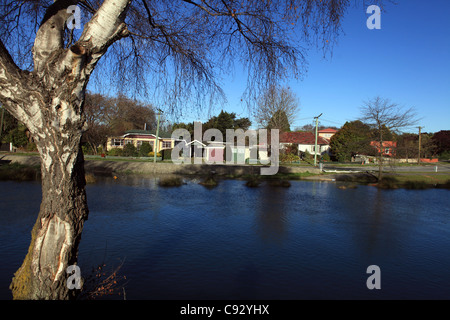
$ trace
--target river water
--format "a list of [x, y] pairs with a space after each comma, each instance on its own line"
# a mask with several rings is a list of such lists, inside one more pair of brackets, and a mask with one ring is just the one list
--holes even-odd
[[[158, 178], [125, 176], [118, 179], [102, 178], [87, 187], [90, 214], [85, 226], [79, 252], [79, 265], [83, 276], [87, 276], [96, 265], [105, 264], [105, 270], [112, 270], [121, 265], [119, 272], [127, 299], [378, 299], [450, 299], [450, 203], [448, 190], [438, 189], [416, 190], [380, 190], [371, 186], [359, 186], [354, 189], [341, 189], [331, 182], [291, 181], [290, 188], [274, 187], [264, 184], [257, 188], [248, 188], [241, 180], [222, 180], [215, 189], [204, 188], [197, 179], [185, 179], [186, 184], [179, 187], [165, 188], [158, 186]], [[36, 218], [41, 198], [41, 191], [39, 182], [4, 182], [0, 183], [0, 299], [11, 299], [9, 284], [13, 274], [21, 264], [30, 242], [30, 232]], [[379, 267], [381, 289], [368, 290], [366, 282], [370, 275], [366, 269], [373, 264]], [[115, 300], [123, 296], [110, 296]]]

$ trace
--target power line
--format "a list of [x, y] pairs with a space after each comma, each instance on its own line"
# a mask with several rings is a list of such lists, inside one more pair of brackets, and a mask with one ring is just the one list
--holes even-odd
[[330, 120], [323, 118], [322, 119], [323, 121], [328, 122], [339, 125], [339, 126], [343, 126], [343, 124], [335, 121]]
[[[341, 126], [343, 126], [343, 124], [339, 122], [334, 121], [323, 118], [321, 118], [321, 122], [323, 119], [323, 121], [335, 124]], [[296, 119], [296, 121], [307, 120], [313, 120], [314, 123], [316, 118], [317, 117], [308, 117], [306, 118]]]

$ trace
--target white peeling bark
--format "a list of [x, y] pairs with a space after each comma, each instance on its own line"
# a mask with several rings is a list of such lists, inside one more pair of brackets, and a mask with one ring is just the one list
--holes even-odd
[[88, 211], [85, 188], [84, 161], [80, 146], [82, 134], [85, 129], [85, 120], [83, 109], [86, 85], [96, 64], [112, 43], [129, 34], [123, 20], [131, 0], [105, 0], [98, 11], [86, 25], [80, 39], [69, 49], [63, 48], [62, 38], [65, 22], [68, 17], [66, 7], [79, 1], [59, 0], [50, 6], [36, 36], [33, 51], [35, 68], [33, 72], [20, 71], [0, 40], [0, 101], [13, 115], [27, 126], [34, 138], [41, 157], [42, 201], [39, 215], [32, 232], [32, 239], [28, 252], [22, 265], [16, 273], [11, 284], [14, 299], [67, 299], [70, 295], [63, 276], [68, 265], [76, 263], [79, 243], [84, 222], [88, 216]]

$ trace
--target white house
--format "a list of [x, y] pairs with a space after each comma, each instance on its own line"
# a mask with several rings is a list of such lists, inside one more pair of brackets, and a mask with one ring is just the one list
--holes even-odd
[[317, 152], [315, 149], [315, 134], [310, 132], [284, 132], [279, 135], [280, 146], [280, 150], [291, 144], [297, 145], [299, 153], [308, 151], [311, 155], [312, 154], [322, 155], [330, 152], [329, 140], [320, 136], [317, 137]]

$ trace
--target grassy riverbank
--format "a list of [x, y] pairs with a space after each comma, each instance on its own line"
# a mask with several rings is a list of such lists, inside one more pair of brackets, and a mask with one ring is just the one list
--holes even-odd
[[389, 175], [385, 176], [382, 180], [378, 185], [378, 187], [386, 189], [406, 188], [407, 189], [418, 189], [439, 188], [450, 189], [450, 174], [433, 174], [427, 173], [425, 174], [403, 174]]
[[[0, 181], [10, 180], [11, 181], [37, 181], [41, 180], [41, 173], [39, 164], [35, 166], [31, 165], [27, 165], [18, 163], [11, 163], [5, 164], [0, 165]], [[96, 179], [94, 175], [89, 173], [85, 175], [86, 183], [95, 183]]]
[[327, 174], [316, 176], [312, 176], [305, 179], [310, 180], [318, 180], [333, 181], [352, 184], [363, 184], [375, 186], [384, 189], [395, 189], [399, 188], [412, 189], [417, 189], [440, 188], [450, 189], [450, 173], [385, 173], [383, 178], [380, 182], [374, 174], [362, 173], [349, 173], [345, 174]]
[[0, 165], [0, 180], [28, 181], [40, 180], [41, 174], [40, 170], [40, 166], [34, 166], [26, 165], [18, 163], [10, 163], [6, 164]]
[[[293, 172], [279, 173], [272, 175], [262, 176], [258, 174], [231, 174], [217, 175], [221, 178], [230, 179], [268, 181], [308, 180], [333, 181], [345, 183], [346, 182], [354, 184], [369, 184], [384, 189], [394, 189], [398, 188], [415, 189], [440, 188], [450, 189], [450, 173], [385, 173], [383, 180], [379, 182], [374, 174], [365, 173], [327, 174], [322, 174], [307, 172]], [[0, 165], [0, 180], [28, 181], [41, 180], [40, 165], [29, 165], [14, 162]], [[91, 173], [86, 173], [86, 183], [96, 183], [95, 175]], [[131, 171], [129, 172], [122, 172], [122, 174], [138, 174], [140, 173]], [[181, 176], [195, 176], [195, 174], [181, 174]]]

